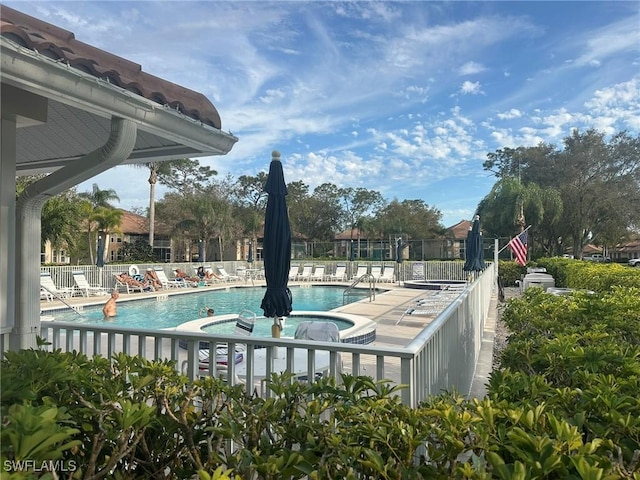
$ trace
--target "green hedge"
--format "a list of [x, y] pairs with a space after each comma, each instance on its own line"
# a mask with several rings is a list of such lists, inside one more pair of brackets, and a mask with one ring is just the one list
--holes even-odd
[[544, 410], [557, 418], [561, 418], [578, 431], [584, 443], [599, 443], [617, 463], [622, 478], [637, 478], [640, 467], [640, 326], [640, 289], [613, 286], [608, 292], [593, 294], [578, 292], [568, 296], [556, 296], [545, 293], [539, 288], [527, 289], [521, 298], [510, 300], [501, 318], [512, 332], [507, 346], [501, 353], [500, 362], [502, 369], [492, 372], [489, 387], [491, 400], [529, 409], [544, 405]]

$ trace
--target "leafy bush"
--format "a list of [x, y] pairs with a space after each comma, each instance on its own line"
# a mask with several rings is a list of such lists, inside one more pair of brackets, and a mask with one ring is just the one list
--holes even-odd
[[612, 465], [624, 477], [640, 469], [640, 356], [640, 289], [615, 287], [601, 295], [579, 292], [566, 296], [554, 296], [535, 288], [526, 290], [522, 297], [508, 302], [502, 318], [512, 333], [500, 359], [501, 369], [492, 372], [489, 385], [490, 398], [495, 401], [530, 408], [544, 404], [547, 411], [557, 418], [563, 418], [579, 430], [584, 441], [609, 451], [606, 455], [615, 460]]
[[513, 261], [499, 260], [498, 268], [499, 270], [499, 274], [503, 281], [504, 286], [515, 286], [517, 280], [520, 280], [522, 275], [526, 274], [526, 268], [520, 265]]
[[554, 277], [556, 287], [563, 288], [570, 287], [567, 278], [567, 270], [568, 266], [577, 263], [583, 263], [579, 260], [569, 259], [561, 257], [553, 257], [549, 258], [538, 258], [535, 263], [538, 267], [545, 268], [548, 274]]
[[640, 289], [640, 270], [631, 268], [624, 265], [613, 263], [601, 264], [603, 263], [584, 262], [576, 261], [567, 265], [567, 284], [572, 288], [585, 289], [600, 292], [605, 292], [611, 290], [614, 286], [629, 287]]
[[[590, 380], [590, 390], [557, 389], [541, 376], [528, 377], [507, 371], [501, 373], [500, 391], [483, 400], [467, 400], [455, 393], [444, 393], [413, 409], [400, 403], [398, 387], [366, 377], [344, 376], [342, 385], [327, 377], [312, 384], [293, 382], [291, 376], [272, 375], [269, 384], [275, 397], [267, 399], [247, 394], [242, 385], [233, 387], [209, 376], [192, 382], [176, 372], [171, 362], [150, 362], [140, 358], [117, 355], [111, 361], [70, 353], [28, 350], [8, 354], [2, 363], [3, 415], [4, 422], [1, 450], [4, 468], [29, 454], [38, 459], [58, 459], [73, 467], [72, 478], [186, 478], [217, 479], [342, 478], [346, 479], [555, 478], [630, 478], [635, 465], [628, 454], [637, 445], [638, 416], [626, 385], [619, 388], [611, 382]], [[28, 373], [36, 363], [42, 364], [47, 375]], [[13, 472], [11, 478], [29, 478], [29, 474]], [[572, 413], [569, 408], [576, 403], [585, 407]], [[49, 439], [32, 448], [36, 438]]]

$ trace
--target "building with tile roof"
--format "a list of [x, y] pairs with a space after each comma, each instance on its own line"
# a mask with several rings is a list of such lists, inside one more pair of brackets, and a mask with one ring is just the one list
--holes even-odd
[[[146, 73], [140, 65], [76, 39], [73, 33], [3, 5], [0, 9], [0, 80], [1, 84], [0, 215], [0, 287], [0, 346], [3, 350], [35, 347], [40, 325], [39, 305], [40, 213], [46, 200], [117, 165], [152, 162], [227, 154], [239, 139], [222, 130], [222, 121], [216, 108], [203, 94]], [[16, 176], [46, 173], [44, 178], [32, 184], [15, 200]]]

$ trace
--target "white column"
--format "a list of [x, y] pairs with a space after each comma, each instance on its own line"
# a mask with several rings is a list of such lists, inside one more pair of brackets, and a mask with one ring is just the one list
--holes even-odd
[[[15, 198], [16, 184], [15, 180], [16, 170], [16, 121], [14, 115], [13, 119], [2, 117], [0, 129], [0, 335], [10, 332], [14, 325], [15, 317], [15, 271], [16, 267], [15, 260], [15, 218], [16, 202]], [[2, 345], [5, 350], [9, 345]]]

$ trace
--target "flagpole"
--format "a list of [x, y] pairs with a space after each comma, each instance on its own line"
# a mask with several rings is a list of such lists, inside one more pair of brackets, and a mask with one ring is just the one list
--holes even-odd
[[[498, 255], [499, 254], [508, 247], [509, 243], [509, 241], [507, 244], [498, 251]], [[526, 232], [532, 225], [530, 225], [524, 229], [519, 235], [522, 233]]]

